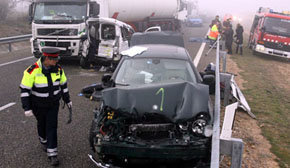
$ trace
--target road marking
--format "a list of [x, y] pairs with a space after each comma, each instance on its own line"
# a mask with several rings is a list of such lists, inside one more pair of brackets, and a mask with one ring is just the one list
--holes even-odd
[[11, 64], [18, 62], [19, 62], [30, 59], [34, 58], [34, 56], [32, 56], [25, 58], [16, 60], [14, 61], [9, 62], [1, 64], [0, 63], [0, 67]]
[[0, 111], [1, 111], [12, 106], [16, 104], [17, 103], [13, 102], [11, 103], [10, 103], [1, 107], [0, 106]]
[[[204, 49], [206, 44], [206, 42], [203, 42], [194, 60], [194, 64], [196, 68], [199, 62]], [[210, 30], [209, 29], [206, 35], [208, 35]]]

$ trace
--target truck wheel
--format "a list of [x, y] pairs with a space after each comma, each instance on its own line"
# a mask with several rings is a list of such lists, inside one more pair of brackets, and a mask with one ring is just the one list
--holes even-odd
[[80, 60], [80, 66], [84, 69], [88, 69], [89, 67], [89, 63], [88, 59], [82, 56]]

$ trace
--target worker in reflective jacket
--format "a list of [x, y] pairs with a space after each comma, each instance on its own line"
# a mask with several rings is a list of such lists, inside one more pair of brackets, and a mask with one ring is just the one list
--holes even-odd
[[218, 30], [219, 24], [220, 23], [217, 23], [213, 25], [210, 30], [208, 37], [210, 41], [210, 47], [214, 44], [218, 37], [219, 33], [219, 28]]
[[56, 166], [60, 163], [57, 157], [58, 152], [57, 147], [57, 126], [59, 106], [59, 101], [61, 97], [70, 109], [72, 105], [69, 94], [67, 84], [67, 79], [65, 74], [62, 68], [57, 64], [59, 57], [59, 50], [51, 48], [43, 48], [42, 50], [43, 56], [34, 64], [27, 68], [24, 72], [24, 74], [20, 85], [22, 106], [25, 112], [25, 116], [35, 116], [37, 121], [37, 126], [38, 134], [40, 142], [46, 150], [49, 159], [52, 166]]

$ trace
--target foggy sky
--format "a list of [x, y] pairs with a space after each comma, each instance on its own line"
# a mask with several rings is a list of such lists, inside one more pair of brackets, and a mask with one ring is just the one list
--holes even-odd
[[235, 15], [242, 15], [253, 14], [257, 11], [259, 7], [269, 7], [275, 11], [281, 12], [282, 11], [290, 11], [290, 0], [200, 0], [198, 1], [199, 5], [199, 11], [204, 14], [206, 12], [210, 11], [210, 13], [215, 14], [215, 13], [221, 15], [228, 13]]

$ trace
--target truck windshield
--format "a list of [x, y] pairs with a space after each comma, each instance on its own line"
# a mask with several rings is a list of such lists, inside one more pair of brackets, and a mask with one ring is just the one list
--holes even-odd
[[87, 14], [87, 6], [85, 2], [45, 2], [43, 3], [37, 3], [35, 7], [34, 21], [36, 22], [51, 21], [79, 21], [84, 20]]
[[269, 17], [265, 19], [264, 28], [265, 26], [265, 31], [272, 34], [276, 34], [278, 35], [290, 37], [290, 28], [289, 30], [290, 24], [290, 20], [283, 19], [277, 18], [273, 18]]

